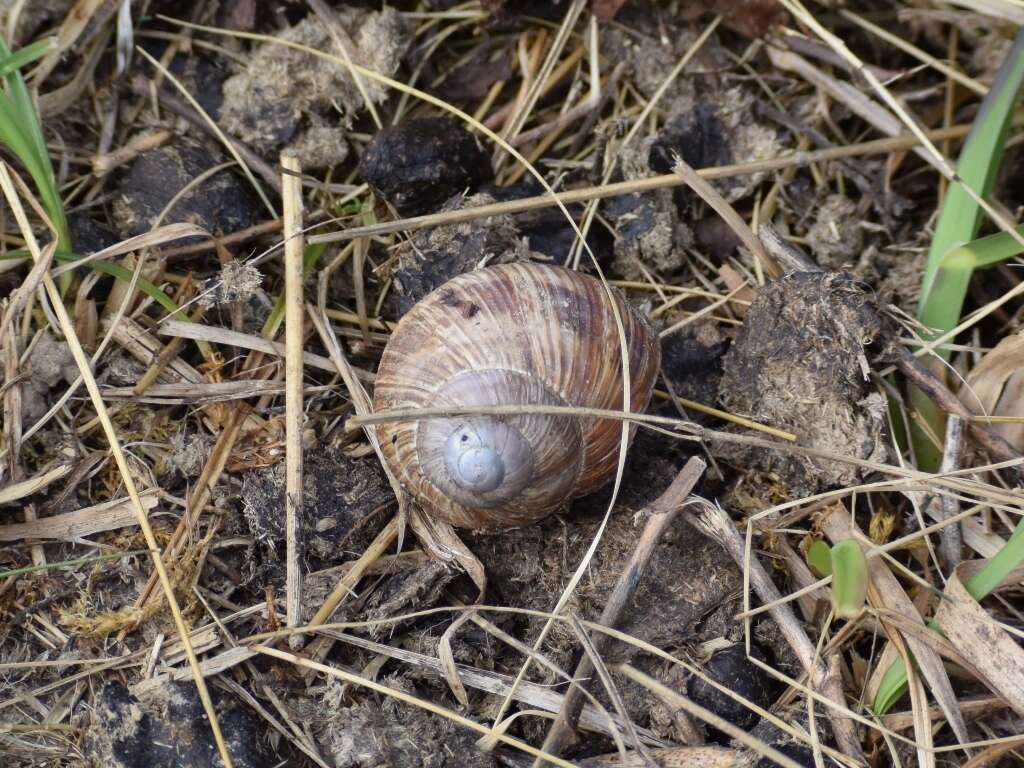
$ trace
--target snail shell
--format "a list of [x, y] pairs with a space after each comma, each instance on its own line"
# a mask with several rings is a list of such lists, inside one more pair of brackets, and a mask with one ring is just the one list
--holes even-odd
[[[607, 290], [597, 279], [567, 269], [524, 263], [492, 266], [455, 277], [421, 300], [400, 321], [385, 350], [375, 380], [374, 409], [435, 408], [527, 404], [621, 410], [623, 387], [619, 333]], [[383, 457], [402, 484], [425, 509], [456, 526], [476, 528], [510, 527], [539, 520], [570, 499], [592, 492], [604, 484], [616, 470], [622, 425], [616, 420], [524, 412], [512, 415], [472, 415], [390, 422], [377, 426]], [[626, 335], [631, 383], [631, 410], [638, 413], [647, 407], [660, 364], [658, 340], [644, 317], [613, 290]]]

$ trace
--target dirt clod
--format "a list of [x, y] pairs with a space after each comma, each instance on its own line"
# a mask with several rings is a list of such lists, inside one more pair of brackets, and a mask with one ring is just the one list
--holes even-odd
[[[217, 749], [208, 726], [202, 705], [192, 683], [168, 683], [154, 695], [138, 697], [122, 684], [115, 682], [105, 686], [97, 698], [86, 741], [86, 753], [92, 766], [112, 768], [205, 768], [220, 764]], [[275, 763], [266, 746], [265, 726], [248, 711], [233, 707], [217, 715], [233, 763], [240, 768], [268, 768]]]
[[196, 178], [223, 161], [202, 147], [178, 143], [146, 152], [137, 158], [119, 185], [119, 193], [113, 205], [114, 218], [123, 237], [129, 237], [150, 231], [169, 203], [188, 187], [161, 220], [162, 224], [185, 222], [194, 224], [212, 233], [231, 232], [248, 227], [256, 222], [260, 211], [258, 198], [243, 179], [229, 169], [223, 170], [197, 184]]
[[[719, 388], [721, 402], [729, 411], [796, 434], [800, 446], [861, 459], [883, 459], [883, 405], [876, 394], [869, 394], [865, 347], [881, 334], [879, 315], [870, 294], [847, 274], [827, 272], [791, 273], [764, 286], [749, 309], [742, 329], [724, 360], [724, 375]], [[847, 463], [737, 446], [722, 446], [720, 454], [734, 461], [748, 461], [753, 466], [776, 473], [798, 494], [810, 494], [827, 487], [856, 482], [861, 470]]]
[[814, 225], [808, 231], [807, 238], [809, 247], [816, 257], [819, 264], [826, 268], [839, 269], [854, 263], [860, 255], [864, 241], [864, 233], [855, 214], [857, 207], [850, 199], [842, 195], [830, 195], [818, 209]]
[[263, 281], [263, 277], [258, 268], [250, 263], [233, 260], [224, 265], [217, 277], [209, 279], [203, 286], [199, 300], [200, 304], [208, 308], [221, 304], [228, 304], [246, 300], [258, 291]]
[[[705, 663], [703, 670], [709, 677], [740, 696], [767, 710], [774, 699], [776, 688], [771, 678], [762, 670], [748, 660], [743, 645], [737, 644], [716, 653]], [[744, 730], [751, 728], [758, 722], [760, 716], [746, 706], [716, 689], [698, 677], [694, 676], [688, 681], [688, 690], [691, 700], [715, 713], [728, 722]], [[751, 650], [755, 657], [764, 662], [764, 655], [753, 645]]]
[[[719, 383], [722, 373], [722, 358], [728, 348], [729, 343], [714, 324], [701, 324], [691, 328], [685, 328], [664, 337], [661, 342], [662, 356], [662, 373], [670, 382], [676, 396], [711, 406], [716, 403]], [[688, 416], [700, 420], [700, 414], [688, 412]]]
[[[225, 81], [222, 117], [226, 129], [260, 151], [275, 154], [286, 148], [298, 152], [302, 158], [304, 168], [324, 168], [341, 161], [348, 152], [344, 129], [363, 108], [363, 99], [344, 64], [283, 45], [265, 45], [252, 56], [246, 69]], [[349, 53], [355, 63], [387, 76], [395, 75], [408, 42], [407, 30], [398, 12], [390, 8], [375, 13], [355, 8], [339, 8], [335, 12], [340, 26], [350, 38], [355, 50]], [[327, 52], [336, 58], [344, 55], [326, 25], [312, 15], [279, 34], [280, 40]], [[388, 90], [365, 76], [362, 83], [371, 101], [381, 103]]]
[[[302, 527], [306, 553], [332, 565], [343, 558], [347, 545], [354, 545], [350, 538], [365, 523], [393, 496], [377, 461], [353, 459], [333, 450], [308, 452], [304, 474], [304, 501]], [[285, 497], [285, 464], [280, 462], [269, 468], [248, 473], [244, 478], [241, 492], [245, 516], [252, 534], [257, 540], [272, 548], [284, 541]]]
[[[376, 702], [366, 701], [333, 711], [318, 734], [318, 739], [336, 768], [382, 768], [386, 766], [401, 766], [405, 768], [496, 768], [500, 763], [490, 754], [480, 751], [475, 745], [476, 735], [444, 718], [433, 716], [417, 708], [396, 703], [389, 698]], [[408, 683], [392, 678], [384, 682], [392, 687], [407, 688]]]
[[479, 141], [459, 122], [446, 118], [420, 118], [406, 121], [396, 126], [387, 127], [376, 135], [364, 153], [359, 168], [361, 175], [377, 192], [403, 215], [417, 215], [434, 211], [453, 195], [476, 187], [493, 176], [489, 158]]
[[[398, 307], [400, 314], [404, 314], [418, 301], [445, 282], [458, 275], [487, 265], [524, 260], [529, 257], [530, 251], [512, 216], [502, 215], [433, 228], [415, 233], [411, 240], [398, 250], [398, 264], [394, 272], [396, 291], [399, 295]], [[482, 193], [468, 197], [457, 195], [445, 204], [441, 210], [446, 211], [494, 203], [494, 199]]]

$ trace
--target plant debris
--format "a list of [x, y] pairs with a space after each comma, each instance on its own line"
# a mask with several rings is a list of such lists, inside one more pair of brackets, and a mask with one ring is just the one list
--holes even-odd
[[[1019, 223], [1023, 163], [1008, 66], [1024, 49], [1020, 10], [1007, 3], [844, 3], [829, 8], [768, 0], [504, 2], [132, 2], [0, 0], [0, 682], [0, 763], [5, 767], [196, 768], [231, 763], [238, 768], [527, 768], [532, 765], [766, 767], [788, 759], [798, 766], [1016, 766], [1024, 729], [1019, 634], [1024, 574], [1021, 479], [1024, 295], [1012, 238], [998, 231]], [[662, 360], [648, 412], [635, 418], [620, 477], [535, 524], [493, 532], [449, 528], [386, 471], [370, 406], [381, 357], [401, 316], [453, 277], [490, 265], [525, 261], [599, 274], [657, 334]], [[934, 267], [946, 201], [965, 199], [935, 166], [936, 151], [965, 178], [992, 178], [977, 190], [999, 216], [980, 216], [984, 250], [938, 341], [924, 313], [956, 272]], [[866, 555], [866, 610], [836, 617], [832, 582], [810, 567], [816, 553], [842, 542]], [[1006, 111], [1006, 152], [981, 169], [962, 153], [969, 130], [986, 122], [997, 94]], [[614, 348], [604, 368], [572, 362], [585, 387], [622, 374]], [[546, 365], [544, 337], [521, 333], [528, 354]], [[405, 385], [435, 395], [442, 384], [414, 371]], [[445, 338], [456, 363], [473, 323]], [[960, 418], [961, 438], [942, 424], [946, 412]], [[602, 420], [616, 436], [627, 422]]]

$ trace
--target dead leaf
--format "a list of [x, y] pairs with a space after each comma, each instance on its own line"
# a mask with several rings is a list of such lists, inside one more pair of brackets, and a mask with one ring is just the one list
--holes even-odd
[[774, 23], [779, 20], [784, 10], [778, 0], [698, 0], [700, 1], [685, 4], [681, 12], [683, 18], [695, 19], [706, 13], [722, 14], [724, 26], [748, 37], [759, 38], [766, 34]]
[[[981, 362], [970, 372], [959, 394], [961, 400], [972, 412], [990, 416], [1024, 417], [1024, 333], [1004, 338], [982, 358]], [[1024, 421], [1017, 423], [999, 423], [990, 425], [991, 431], [1004, 438], [1019, 451], [1024, 450]]]
[[972, 667], [975, 674], [994, 692], [998, 694], [1020, 715], [1024, 716], [1024, 650], [989, 614], [968, 592], [963, 583], [964, 572], [962, 567], [956, 570], [948, 582], [944, 593], [947, 599], [942, 600], [934, 618], [945, 634]]

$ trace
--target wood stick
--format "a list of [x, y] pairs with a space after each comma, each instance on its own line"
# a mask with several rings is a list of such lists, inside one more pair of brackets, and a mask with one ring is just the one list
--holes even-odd
[[[303, 208], [301, 184], [301, 167], [297, 157], [287, 154], [281, 156], [282, 173], [282, 188], [286, 306], [285, 327], [286, 333], [285, 356], [286, 406], [286, 511], [285, 527], [286, 549], [286, 626], [295, 627], [301, 623], [302, 579], [300, 569], [301, 547], [301, 526], [303, 507], [303, 451], [302, 440], [304, 405], [303, 376], [304, 371], [303, 348], [304, 311], [303, 266]], [[295, 634], [289, 638], [294, 651], [301, 646], [302, 638]]]
[[[663, 494], [645, 509], [650, 516], [631, 556], [614, 587], [598, 622], [604, 626], [614, 628], [621, 618], [637, 587], [652, 554], [664, 531], [675, 521], [677, 514], [706, 468], [705, 461], [695, 456], [690, 459]], [[559, 756], [571, 744], [584, 700], [580, 682], [567, 691], [560, 713], [545, 740], [542, 751]], [[594, 670], [589, 655], [583, 654], [573, 675], [575, 681], [584, 681]], [[610, 635], [599, 634], [592, 640], [596, 654], [602, 654], [610, 644]], [[692, 738], [699, 739], [699, 732], [690, 724]]]

